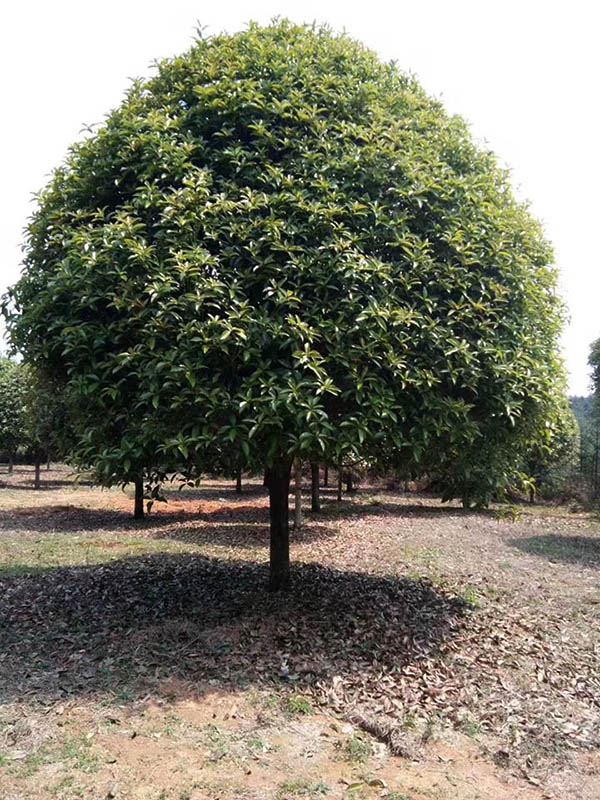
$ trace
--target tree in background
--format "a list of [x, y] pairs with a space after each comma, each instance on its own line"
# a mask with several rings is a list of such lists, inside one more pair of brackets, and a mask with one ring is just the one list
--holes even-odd
[[591, 369], [592, 393], [588, 409], [587, 419], [583, 422], [582, 435], [582, 464], [589, 478], [591, 492], [593, 498], [598, 498], [600, 494], [600, 338], [591, 344], [588, 362]]
[[271, 589], [285, 588], [289, 581], [288, 496], [291, 464], [296, 457], [323, 464], [398, 462], [417, 475], [441, 465], [444, 476], [460, 471], [460, 481], [448, 481], [447, 494], [474, 503], [513, 478], [527, 447], [544, 432], [561, 369], [556, 353], [561, 314], [550, 248], [526, 208], [516, 201], [493, 155], [474, 146], [464, 121], [450, 116], [409, 77], [344, 35], [285, 21], [199, 41], [185, 55], [159, 64], [156, 77], [135, 83], [122, 104], [91, 137], [74, 147], [43, 193], [29, 226], [25, 271], [5, 305], [12, 341], [30, 364], [39, 365], [63, 388], [73, 416], [74, 457], [107, 484], [142, 475], [149, 485], [159, 484], [169, 469], [191, 478], [219, 463], [232, 447], [241, 459], [233, 467], [267, 468], [271, 519]]
[[12, 472], [14, 460], [18, 448], [25, 443], [26, 435], [26, 416], [28, 381], [27, 370], [24, 365], [4, 357], [0, 357], [0, 451], [8, 459], [8, 471]]
[[529, 488], [530, 501], [533, 502], [536, 494], [552, 497], [568, 496], [576, 487], [579, 466], [580, 434], [577, 420], [565, 396], [564, 402], [556, 404], [555, 413], [547, 419], [546, 438], [536, 441], [526, 455], [523, 467], [524, 471], [532, 481]]
[[34, 487], [40, 489], [40, 465], [43, 460], [49, 461], [51, 457], [68, 460], [72, 442], [72, 437], [67, 410], [60, 388], [44, 380], [43, 376], [33, 369], [26, 367], [26, 388], [24, 400], [24, 423], [22, 447], [33, 461], [35, 468]]

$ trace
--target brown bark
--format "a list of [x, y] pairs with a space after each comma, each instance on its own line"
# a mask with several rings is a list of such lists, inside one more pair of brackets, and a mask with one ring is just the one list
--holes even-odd
[[144, 519], [143, 489], [144, 491], [143, 481], [142, 477], [135, 480], [135, 490], [134, 513], [134, 519]]
[[41, 458], [37, 457], [35, 463], [35, 468], [34, 487], [36, 490], [40, 489], [40, 459]]
[[296, 459], [294, 463], [294, 529], [299, 530], [302, 526], [303, 521], [302, 516], [302, 467], [300, 459]]
[[337, 477], [337, 501], [340, 502], [342, 501], [342, 493], [343, 477], [342, 466], [338, 464]]
[[290, 581], [289, 534], [289, 487], [291, 462], [283, 459], [271, 466], [269, 477], [270, 520], [270, 568], [269, 591], [274, 592], [285, 591], [289, 589]]
[[354, 490], [353, 481], [353, 476], [351, 472], [347, 472], [349, 473], [346, 473], [346, 492], [351, 494]]
[[241, 495], [242, 491], [242, 474], [241, 469], [239, 469], [236, 474], [236, 493]]
[[323, 487], [327, 488], [329, 483], [328, 478], [328, 465], [325, 465], [323, 471]]
[[311, 510], [314, 512], [320, 512], [319, 476], [319, 465], [315, 462], [311, 462]]

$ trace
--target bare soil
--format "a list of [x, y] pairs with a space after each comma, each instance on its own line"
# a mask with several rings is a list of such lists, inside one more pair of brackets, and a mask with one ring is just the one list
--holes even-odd
[[50, 798], [253, 799], [386, 797], [390, 800], [503, 798], [596, 800], [600, 795], [600, 586], [600, 520], [597, 515], [548, 506], [491, 509], [483, 513], [467, 512], [429, 496], [368, 486], [337, 504], [334, 489], [323, 489], [322, 514], [305, 513], [306, 525], [293, 535], [293, 589], [284, 596], [267, 594], [268, 500], [258, 480], [245, 481], [242, 496], [227, 480], [207, 481], [200, 488], [175, 491], [142, 522], [132, 520], [132, 494], [78, 483], [64, 465], [42, 473], [42, 489], [33, 490], [33, 468], [18, 466], [12, 476], [0, 472], [0, 799]]

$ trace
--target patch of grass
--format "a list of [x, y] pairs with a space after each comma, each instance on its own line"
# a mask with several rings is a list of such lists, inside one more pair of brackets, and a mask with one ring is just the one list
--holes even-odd
[[17, 761], [12, 761], [8, 769], [9, 774], [13, 775], [19, 778], [27, 778], [37, 773], [41, 767], [48, 763], [51, 763], [52, 760], [46, 748], [43, 747], [38, 750], [27, 755], [24, 759]]
[[[121, 689], [114, 691], [111, 697], [103, 699], [100, 704], [102, 707], [121, 706], [133, 702], [134, 696], [124, 690]], [[110, 679], [114, 678], [112, 672], [106, 670], [106, 677]]]
[[287, 699], [286, 708], [287, 711], [292, 714], [310, 714], [313, 710], [311, 703], [306, 697], [299, 695], [292, 695]]
[[257, 735], [251, 735], [245, 742], [248, 749], [252, 752], [265, 752], [270, 748], [268, 743], [261, 737]]
[[481, 727], [479, 723], [468, 716], [459, 721], [458, 728], [471, 738], [476, 738], [481, 732]]
[[307, 779], [302, 778], [285, 782], [280, 786], [277, 797], [281, 800], [290, 796], [307, 796], [314, 797], [328, 794], [330, 788], [322, 781], [316, 782], [312, 782]]
[[351, 735], [340, 747], [341, 751], [340, 756], [341, 760], [356, 763], [365, 763], [372, 754], [372, 748], [370, 742], [358, 735]]
[[411, 712], [407, 712], [402, 719], [402, 723], [404, 728], [410, 730], [415, 730], [417, 723], [417, 718], [415, 714]]
[[168, 714], [165, 719], [165, 724], [162, 730], [165, 736], [170, 737], [174, 737], [176, 734], [178, 728], [181, 727], [181, 718], [174, 714]]
[[53, 532], [51, 537], [43, 534], [35, 538], [9, 535], [3, 536], [2, 547], [0, 554], [0, 578], [16, 578], [31, 575], [39, 575], [61, 566], [82, 566], [109, 563], [124, 558], [162, 552], [181, 553], [191, 551], [191, 545], [166, 539], [136, 539], [123, 536], [110, 531], [101, 537], [97, 536], [91, 537], [82, 526], [81, 532]]
[[6, 579], [35, 576], [51, 571], [54, 567], [48, 566], [35, 566], [27, 564], [14, 564], [7, 567], [0, 567], [0, 578]]
[[75, 779], [73, 775], [66, 775], [51, 787], [51, 792], [56, 795], [62, 794], [66, 790], [74, 788]]
[[219, 727], [213, 724], [209, 724], [205, 729], [205, 735], [211, 749], [210, 756], [211, 761], [216, 762], [230, 755], [231, 749], [229, 738]]
[[468, 583], [464, 588], [460, 596], [465, 603], [470, 607], [475, 609], [481, 607], [482, 603], [481, 597], [475, 588], [475, 587]]
[[11, 774], [19, 778], [26, 778], [36, 774], [44, 765], [60, 762], [68, 762], [70, 768], [89, 774], [99, 770], [101, 760], [99, 755], [92, 747], [92, 743], [84, 736], [67, 738], [50, 745], [44, 745], [21, 761], [12, 762], [9, 770]]
[[507, 505], [499, 508], [494, 511], [494, 518], [499, 521], [506, 522], [517, 522], [523, 517], [523, 510], [517, 506], [513, 505]]
[[70, 761], [75, 769], [79, 770], [88, 774], [96, 771], [100, 765], [100, 759], [98, 754], [92, 747], [92, 742], [84, 737], [74, 737], [63, 741], [55, 752], [55, 760], [66, 761]]

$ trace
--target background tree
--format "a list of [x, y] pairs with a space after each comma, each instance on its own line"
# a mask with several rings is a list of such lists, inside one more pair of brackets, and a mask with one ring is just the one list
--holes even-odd
[[588, 363], [591, 368], [592, 396], [584, 426], [585, 435], [584, 446], [584, 454], [586, 469], [590, 483], [592, 497], [597, 498], [600, 494], [600, 338], [591, 344]]
[[72, 438], [66, 406], [59, 386], [45, 380], [42, 374], [31, 368], [26, 368], [26, 387], [24, 399], [24, 413], [23, 418], [24, 426], [23, 445], [29, 458], [33, 460], [35, 468], [34, 484], [36, 489], [40, 489], [40, 466], [43, 459], [49, 461], [51, 457], [69, 460], [69, 453], [72, 446]]
[[566, 497], [576, 489], [576, 476], [579, 468], [580, 435], [579, 426], [566, 397], [563, 401], [556, 404], [553, 415], [548, 416], [545, 439], [538, 438], [527, 453], [524, 462], [524, 471], [532, 481], [529, 492], [532, 503], [537, 493], [549, 497]]
[[[516, 202], [493, 155], [474, 146], [464, 121], [450, 116], [410, 78], [344, 35], [285, 22], [197, 42], [186, 55], [159, 64], [156, 77], [135, 83], [123, 103], [90, 138], [74, 147], [43, 193], [29, 227], [25, 274], [10, 294], [7, 314], [13, 343], [31, 363], [40, 363], [65, 387], [76, 424], [75, 457], [94, 466], [103, 482], [123, 481], [143, 470], [148, 483], [161, 481], [168, 466], [190, 477], [222, 460], [222, 448], [234, 445], [250, 463], [268, 468], [271, 517], [271, 589], [285, 588], [289, 580], [288, 491], [293, 458], [338, 464], [357, 460], [410, 462], [417, 474], [442, 455], [447, 473], [457, 463], [464, 478], [449, 491], [472, 500], [517, 470], [523, 451], [543, 428], [560, 368], [556, 353], [560, 321], [551, 250], [525, 207]], [[483, 481], [466, 479], [488, 443], [502, 447], [502, 458], [486, 456]]]
[[0, 357], [0, 450], [8, 460], [8, 471], [12, 472], [15, 455], [18, 448], [26, 443], [26, 414], [28, 385], [27, 370], [24, 365], [5, 357]]
[[570, 398], [570, 403], [580, 431], [579, 466], [579, 474], [587, 495], [593, 497], [597, 494], [599, 483], [598, 477], [599, 473], [598, 467], [600, 459], [600, 420], [596, 411], [596, 406], [594, 394], [586, 396], [575, 396]]

